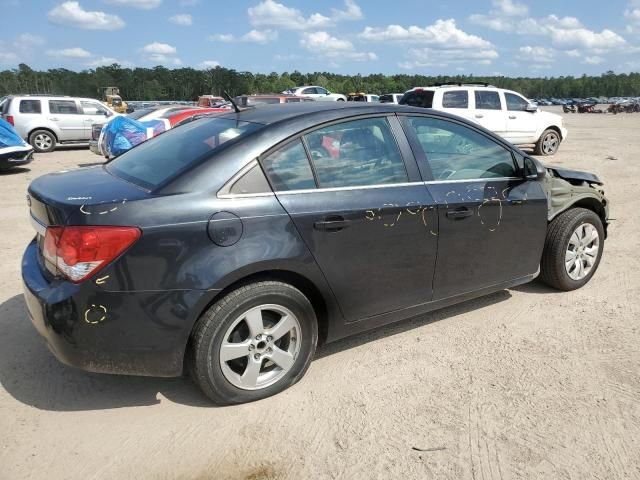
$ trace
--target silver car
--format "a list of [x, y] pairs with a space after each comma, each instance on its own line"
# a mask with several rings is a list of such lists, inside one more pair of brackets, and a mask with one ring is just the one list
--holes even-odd
[[0, 102], [0, 116], [13, 125], [18, 134], [32, 145], [36, 152], [49, 152], [55, 149], [57, 145], [72, 144], [88, 144], [91, 137], [92, 124], [97, 123], [104, 123], [105, 119], [118, 114], [100, 102], [96, 99], [46, 95], [12, 95], [3, 98]]

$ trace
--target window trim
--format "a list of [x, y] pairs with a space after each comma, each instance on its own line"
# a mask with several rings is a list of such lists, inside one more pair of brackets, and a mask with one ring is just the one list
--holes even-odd
[[[420, 117], [446, 121], [463, 126], [481, 135], [497, 144], [506, 150], [511, 156], [516, 174], [522, 175], [522, 171], [521, 167], [516, 160], [513, 147], [506, 142], [502, 137], [489, 135], [472, 125], [456, 119], [432, 114], [413, 113], [408, 113], [402, 112], [398, 117], [403, 130], [410, 144], [421, 174], [428, 174], [429, 180], [425, 179], [425, 184], [432, 183], [440, 183], [455, 182], [459, 180], [436, 179], [433, 174], [428, 158], [421, 145], [414, 130], [408, 124], [409, 117]], [[459, 179], [460, 182], [477, 181], [483, 181], [511, 179], [524, 179], [521, 175], [514, 177], [483, 177], [471, 179]]]

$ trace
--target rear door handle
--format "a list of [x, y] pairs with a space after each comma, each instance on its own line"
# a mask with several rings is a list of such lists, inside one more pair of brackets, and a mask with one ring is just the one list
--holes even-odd
[[516, 116], [514, 115], [509, 115], [509, 119], [516, 119]]
[[349, 227], [352, 221], [347, 220], [340, 216], [331, 216], [319, 221], [314, 222], [314, 227], [316, 230], [330, 232], [336, 232], [344, 229]]
[[59, 118], [55, 117], [51, 117], [50, 120], [53, 121], [59, 121]]
[[482, 118], [485, 116], [482, 114], [477, 114], [476, 113], [475, 118]]
[[455, 210], [451, 210], [447, 211], [446, 216], [449, 218], [456, 219], [460, 219], [469, 217], [473, 215], [473, 210], [470, 209], [466, 207], [463, 207], [463, 208]]

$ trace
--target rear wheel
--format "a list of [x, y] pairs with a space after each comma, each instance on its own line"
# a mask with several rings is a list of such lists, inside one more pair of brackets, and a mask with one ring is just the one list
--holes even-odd
[[192, 378], [209, 398], [218, 404], [228, 405], [254, 401], [276, 394], [297, 382], [304, 374], [310, 363], [316, 348], [318, 333], [315, 313], [308, 299], [295, 287], [281, 282], [265, 281], [245, 286], [231, 292], [208, 309], [197, 322], [191, 341], [189, 365]]
[[56, 144], [56, 140], [55, 135], [51, 132], [47, 130], [35, 130], [30, 134], [29, 138], [29, 142], [33, 147], [35, 151], [41, 153], [45, 153], [50, 152], [54, 150]]
[[561, 142], [561, 138], [559, 133], [555, 130], [551, 129], [546, 129], [542, 134], [536, 143], [534, 151], [534, 154], [537, 155], [547, 156], [554, 155], [557, 151]]
[[604, 229], [600, 217], [592, 211], [582, 208], [573, 208], [559, 215], [549, 224], [541, 265], [541, 279], [550, 286], [565, 291], [573, 290], [581, 287], [589, 281], [599, 266], [604, 246]]

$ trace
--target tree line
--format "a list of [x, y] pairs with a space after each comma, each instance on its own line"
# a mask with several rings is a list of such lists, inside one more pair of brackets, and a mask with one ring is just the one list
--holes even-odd
[[168, 69], [162, 66], [151, 68], [127, 68], [116, 64], [78, 72], [61, 68], [37, 71], [22, 63], [15, 69], [0, 71], [0, 96], [11, 94], [55, 94], [99, 98], [103, 87], [117, 85], [124, 100], [196, 100], [200, 95], [207, 94], [221, 95], [224, 90], [231, 95], [280, 92], [297, 85], [321, 85], [333, 92], [342, 93], [361, 91], [374, 94], [389, 93], [401, 93], [415, 86], [425, 86], [440, 82], [486, 83], [520, 92], [530, 98], [552, 98], [603, 96], [640, 96], [640, 73], [619, 74], [609, 71], [599, 76], [519, 77], [462, 75], [451, 76], [445, 75], [434, 76], [399, 74], [344, 75], [327, 72], [301, 73], [297, 71], [265, 74], [238, 71], [220, 66], [204, 70], [189, 68]]

